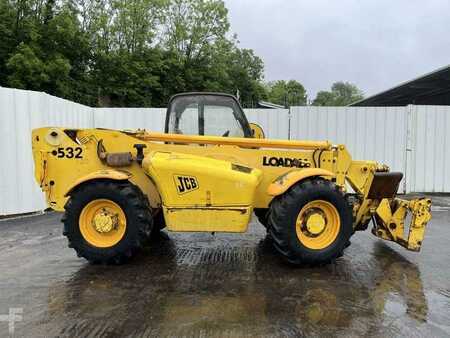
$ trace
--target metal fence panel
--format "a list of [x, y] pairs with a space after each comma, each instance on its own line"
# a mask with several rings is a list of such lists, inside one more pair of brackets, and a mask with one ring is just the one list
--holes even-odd
[[244, 109], [247, 118], [250, 123], [255, 123], [261, 126], [264, 131], [266, 138], [277, 139], [289, 139], [289, 109]]
[[92, 108], [81, 105], [42, 93], [38, 92], [4, 88], [0, 88], [0, 139], [2, 160], [0, 164], [0, 215], [24, 213], [45, 209], [46, 205], [43, 194], [34, 179], [34, 171], [31, 146], [31, 129], [46, 126], [64, 126], [78, 128], [93, 128], [93, 113]]
[[450, 176], [448, 172], [450, 169], [450, 136], [448, 133], [450, 129], [450, 106], [409, 106], [410, 129], [411, 135], [408, 147], [408, 160], [407, 164], [408, 170], [408, 190], [416, 192], [450, 192]]
[[94, 124], [96, 128], [123, 129], [144, 129], [148, 131], [160, 132], [164, 131], [165, 114], [166, 110], [165, 108], [95, 108], [95, 120]]
[[[373, 160], [389, 165], [393, 171], [405, 171], [406, 131], [406, 111], [404, 107], [309, 107], [291, 107], [291, 139], [322, 140], [328, 140], [333, 143], [346, 145], [350, 153], [354, 159]], [[401, 186], [404, 192], [406, 187], [405, 183]]]

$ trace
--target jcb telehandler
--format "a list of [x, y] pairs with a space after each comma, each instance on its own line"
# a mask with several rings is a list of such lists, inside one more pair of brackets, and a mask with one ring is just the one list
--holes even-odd
[[[265, 227], [277, 251], [289, 262], [296, 264], [322, 264], [340, 257], [354, 231], [365, 230], [372, 219], [373, 223], [372, 234], [383, 239], [393, 241], [410, 250], [419, 251], [424, 237], [425, 226], [430, 219], [430, 199], [401, 200], [395, 197], [403, 174], [389, 171], [388, 167], [372, 161], [354, 161], [344, 145], [335, 145], [325, 141], [267, 140], [261, 128], [254, 124], [249, 124], [237, 100], [232, 95], [209, 93], [187, 93], [174, 96], [168, 104], [165, 128], [165, 133], [148, 132], [144, 130], [128, 131], [50, 127], [32, 130], [32, 141], [36, 180], [44, 192], [49, 206], [58, 211], [63, 211], [64, 234], [79, 256], [96, 263], [122, 263], [135, 254], [152, 234], [165, 227], [170, 231], [219, 232], [246, 232], [253, 211]], [[405, 217], [411, 212], [411, 224], [405, 227]]]

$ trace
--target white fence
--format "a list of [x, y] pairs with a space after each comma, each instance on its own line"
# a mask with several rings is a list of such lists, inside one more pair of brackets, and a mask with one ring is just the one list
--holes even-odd
[[289, 139], [289, 109], [245, 109], [245, 113], [249, 122], [256, 123], [260, 125], [264, 131], [266, 138], [277, 139]]
[[[407, 115], [405, 107], [291, 107], [291, 138], [296, 139], [327, 140], [339, 144], [345, 144], [354, 159], [370, 159], [389, 165], [392, 171], [405, 172], [406, 166]], [[404, 183], [401, 187], [403, 192], [408, 190]]]
[[407, 156], [406, 162], [407, 166], [406, 174], [408, 191], [446, 192], [450, 192], [450, 106], [409, 106], [407, 111], [408, 117], [408, 128], [409, 134], [406, 152]]
[[166, 108], [94, 108], [95, 114], [95, 127], [98, 128], [121, 129], [146, 129], [146, 130], [162, 132], [164, 131], [165, 117]]
[[[270, 110], [256, 109], [245, 109], [248, 121], [261, 124], [268, 138], [295, 139], [329, 140], [334, 143], [345, 143], [355, 159], [369, 159], [388, 164], [394, 170], [404, 172], [406, 177], [402, 186], [402, 191], [411, 192], [450, 192], [450, 176], [446, 173], [450, 168], [450, 137], [447, 133], [450, 128], [450, 106], [410, 106], [406, 107], [292, 107], [290, 112], [285, 109]], [[41, 210], [46, 207], [43, 195], [34, 180], [30, 137], [32, 128], [47, 126], [64, 126], [78, 128], [93, 128], [130, 129], [143, 128], [154, 131], [164, 131], [165, 108], [92, 108], [38, 92], [0, 88], [0, 215], [16, 214]]]
[[84, 128], [92, 127], [94, 122], [93, 112], [92, 108], [81, 105], [42, 93], [22, 90], [0, 88], [0, 215], [23, 213], [46, 209], [44, 197], [34, 179], [31, 143], [31, 130], [38, 127], [55, 125]]

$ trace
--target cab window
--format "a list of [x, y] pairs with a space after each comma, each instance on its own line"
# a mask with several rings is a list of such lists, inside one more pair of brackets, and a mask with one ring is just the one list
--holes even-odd
[[231, 137], [251, 137], [251, 131], [243, 128], [248, 124], [242, 111], [233, 98], [225, 96], [213, 95], [181, 95], [173, 99], [169, 106], [169, 114], [166, 127], [166, 132], [171, 133], [190, 135], [201, 135]]
[[199, 130], [199, 120], [198, 116], [199, 108], [197, 103], [193, 103], [188, 105], [180, 115], [179, 119], [175, 133], [180, 134], [185, 134], [194, 135], [198, 134]]
[[244, 137], [244, 132], [240, 123], [236, 120], [234, 112], [232, 107], [215, 105], [205, 105], [203, 113], [204, 125], [204, 135], [216, 136], [233, 137]]

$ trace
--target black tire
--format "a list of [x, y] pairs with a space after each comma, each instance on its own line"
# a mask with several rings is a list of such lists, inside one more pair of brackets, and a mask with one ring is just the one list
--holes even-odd
[[151, 233], [148, 239], [149, 242], [158, 241], [162, 238], [166, 238], [163, 236], [161, 232], [166, 226], [162, 208], [160, 209], [154, 210], [153, 215], [153, 225]]
[[151, 231], [159, 231], [165, 228], [166, 226], [166, 225], [162, 208], [158, 210], [154, 217], [153, 224], [153, 230]]
[[253, 210], [259, 222], [267, 229], [268, 227], [268, 209], [264, 208], [258, 208]]
[[[297, 265], [320, 265], [329, 263], [341, 256], [353, 232], [352, 225], [352, 212], [348, 204], [344, 195], [334, 183], [328, 180], [317, 178], [297, 183], [281, 196], [278, 196], [272, 201], [268, 217], [269, 221], [269, 232], [273, 240], [274, 247], [282, 256], [287, 262]], [[332, 243], [325, 248], [321, 249], [312, 249], [304, 245], [299, 239], [296, 232], [296, 221], [299, 214], [303, 207], [308, 203], [315, 200], [323, 200], [333, 205], [336, 209], [340, 219], [340, 227], [338, 231], [337, 236]]]
[[[128, 182], [100, 181], [96, 181], [82, 185], [73, 192], [65, 206], [65, 213], [62, 219], [64, 226], [63, 234], [68, 238], [69, 246], [74, 249], [79, 257], [83, 257], [92, 263], [109, 264], [120, 264], [124, 263], [139, 251], [150, 234], [152, 229], [153, 221], [147, 198], [138, 187]], [[103, 248], [95, 247], [85, 240], [80, 230], [79, 221], [80, 214], [85, 206], [90, 202], [97, 199], [105, 199], [110, 200], [119, 205], [125, 215], [127, 223], [124, 235], [114, 246]]]

